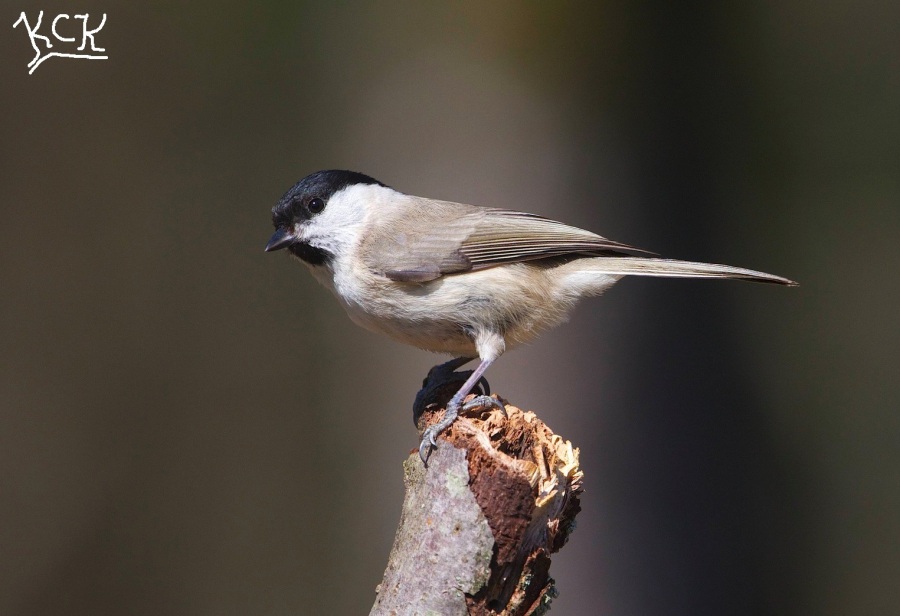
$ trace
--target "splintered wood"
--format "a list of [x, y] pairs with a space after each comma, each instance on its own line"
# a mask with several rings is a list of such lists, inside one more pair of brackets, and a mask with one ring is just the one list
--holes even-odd
[[[460, 417], [440, 439], [425, 468], [415, 451], [404, 464], [406, 493], [402, 514], [389, 562], [371, 615], [438, 614], [529, 616], [545, 613], [556, 592], [549, 574], [550, 556], [564, 545], [574, 527], [574, 518], [580, 510], [578, 496], [582, 490], [582, 474], [578, 462], [578, 449], [552, 431], [531, 412], [506, 404], [506, 415], [495, 409], [476, 417]], [[424, 413], [420, 429], [441, 418], [442, 411]]]

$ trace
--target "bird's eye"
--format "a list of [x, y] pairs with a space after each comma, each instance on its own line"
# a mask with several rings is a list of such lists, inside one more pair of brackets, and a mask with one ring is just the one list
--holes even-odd
[[315, 197], [309, 201], [307, 208], [313, 214], [317, 214], [324, 210], [325, 206], [324, 202], [321, 198]]

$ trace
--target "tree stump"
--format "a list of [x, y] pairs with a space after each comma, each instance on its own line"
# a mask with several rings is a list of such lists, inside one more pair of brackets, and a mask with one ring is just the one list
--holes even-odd
[[[460, 417], [440, 438], [425, 466], [415, 450], [403, 464], [406, 490], [401, 517], [387, 567], [370, 614], [403, 616], [420, 614], [529, 616], [545, 613], [556, 592], [549, 574], [550, 556], [564, 545], [574, 527], [582, 485], [577, 448], [553, 432], [531, 412], [525, 412], [503, 401], [507, 416], [495, 409], [478, 417]], [[425, 413], [418, 423], [421, 430], [440, 418], [443, 410]]]

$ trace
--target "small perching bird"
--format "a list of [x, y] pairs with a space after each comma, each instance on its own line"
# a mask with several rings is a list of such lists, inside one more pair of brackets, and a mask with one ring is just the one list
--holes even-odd
[[437, 436], [456, 419], [458, 412], [501, 405], [489, 396], [479, 396], [464, 405], [463, 401], [482, 379], [485, 371], [505, 350], [534, 339], [540, 332], [562, 323], [579, 298], [601, 294], [624, 275], [697, 278], [729, 278], [794, 286], [794, 281], [766, 273], [724, 265], [661, 259], [643, 251], [568, 225], [528, 213], [423, 198], [401, 193], [364, 174], [330, 169], [311, 174], [294, 185], [272, 209], [275, 232], [266, 246], [265, 251], [285, 249], [306, 263], [317, 280], [332, 291], [357, 325], [429, 351], [452, 354], [456, 359], [440, 366], [438, 372], [451, 372], [469, 360], [481, 360], [449, 402], [443, 419], [425, 430], [419, 450], [424, 462]]

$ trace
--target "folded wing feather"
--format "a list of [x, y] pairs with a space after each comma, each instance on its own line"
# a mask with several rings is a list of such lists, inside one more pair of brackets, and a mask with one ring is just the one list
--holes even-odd
[[362, 246], [362, 258], [372, 270], [394, 280], [406, 282], [425, 282], [449, 274], [486, 268], [505, 263], [533, 260], [570, 254], [598, 255], [603, 254], [624, 254], [643, 251], [581, 229], [528, 213], [433, 200], [409, 196], [410, 204], [400, 209], [404, 216], [382, 216]]

